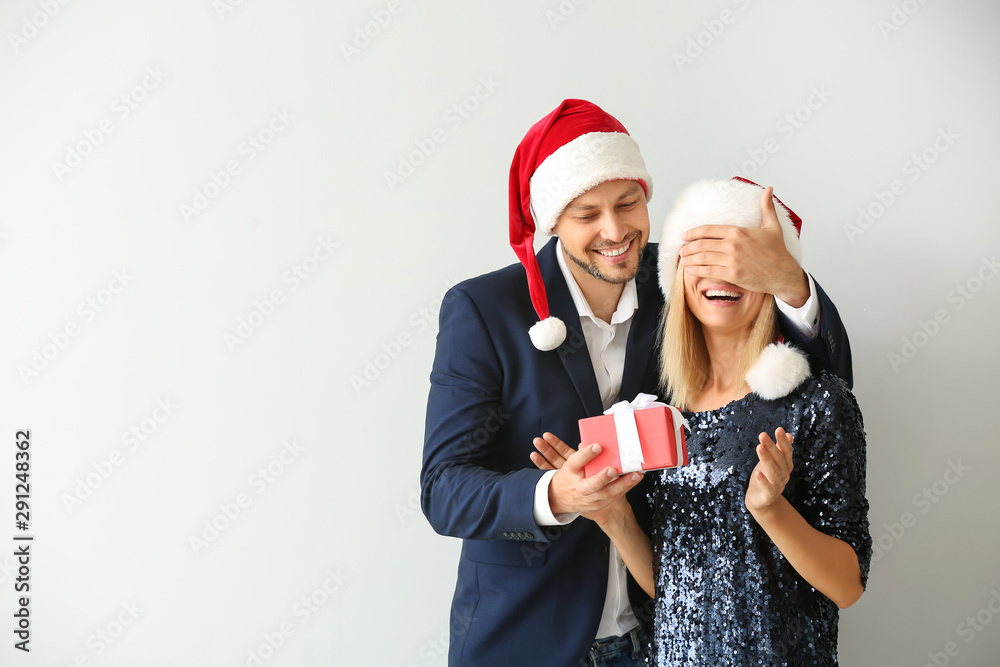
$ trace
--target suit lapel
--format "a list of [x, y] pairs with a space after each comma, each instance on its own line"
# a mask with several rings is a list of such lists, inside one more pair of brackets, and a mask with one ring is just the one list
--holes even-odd
[[557, 238], [552, 238], [537, 254], [540, 271], [545, 284], [550, 313], [564, 322], [567, 329], [567, 337], [563, 344], [555, 351], [559, 356], [586, 410], [588, 415], [600, 415], [603, 411], [599, 389], [580, 321], [580, 317], [559, 266], [555, 255]]

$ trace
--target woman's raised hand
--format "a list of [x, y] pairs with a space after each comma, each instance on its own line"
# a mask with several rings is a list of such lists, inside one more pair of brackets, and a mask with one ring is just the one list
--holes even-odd
[[793, 436], [781, 428], [777, 428], [773, 441], [766, 432], [760, 433], [756, 451], [759, 460], [752, 472], [745, 498], [746, 507], [752, 511], [766, 510], [780, 497], [789, 479], [793, 467], [792, 446]]

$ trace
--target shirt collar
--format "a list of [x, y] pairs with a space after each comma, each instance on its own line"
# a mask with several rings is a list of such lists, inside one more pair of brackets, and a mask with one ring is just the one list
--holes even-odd
[[[601, 324], [607, 325], [607, 323], [595, 316], [583, 293], [567, 265], [561, 241], [557, 239], [556, 252], [558, 264], [567, 285], [576, 308], [581, 317], [587, 317]], [[611, 321], [612, 325], [627, 321], [631, 318], [638, 307], [636, 285], [634, 277], [626, 283]]]

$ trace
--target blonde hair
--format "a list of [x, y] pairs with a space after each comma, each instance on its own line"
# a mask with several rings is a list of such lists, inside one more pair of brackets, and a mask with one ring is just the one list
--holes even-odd
[[[665, 308], [661, 320], [658, 337], [660, 352], [660, 374], [661, 386], [665, 389], [671, 404], [684, 410], [698, 397], [708, 380], [711, 364], [703, 333], [701, 322], [696, 319], [687, 306], [685, 298], [683, 265], [679, 265], [674, 278], [668, 304]], [[775, 339], [777, 332], [776, 309], [773, 295], [765, 294], [764, 302], [755, 321], [748, 331], [748, 340], [738, 367], [737, 384], [742, 385], [749, 370], [758, 359], [764, 348]]]

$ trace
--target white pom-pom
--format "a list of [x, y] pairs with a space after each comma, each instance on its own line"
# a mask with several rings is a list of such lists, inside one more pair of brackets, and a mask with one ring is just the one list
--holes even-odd
[[534, 346], [541, 351], [550, 351], [560, 346], [564, 341], [566, 337], [566, 325], [559, 319], [551, 316], [534, 324], [529, 330], [529, 335]]
[[811, 374], [807, 357], [802, 352], [786, 343], [775, 344], [771, 343], [763, 350], [759, 359], [747, 373], [746, 380], [752, 391], [768, 401], [786, 396]]

